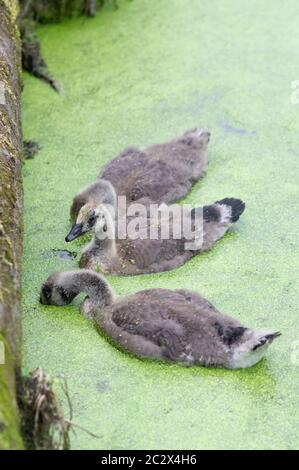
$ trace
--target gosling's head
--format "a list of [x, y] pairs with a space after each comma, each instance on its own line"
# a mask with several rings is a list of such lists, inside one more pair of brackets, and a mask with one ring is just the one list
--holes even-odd
[[193, 129], [188, 131], [184, 133], [184, 135], [179, 139], [179, 143], [188, 146], [195, 148], [201, 148], [205, 147], [208, 143], [210, 138], [210, 132], [200, 128], [195, 128]]
[[41, 288], [40, 297], [40, 303], [47, 305], [53, 305], [62, 306], [70, 304], [77, 294], [77, 291], [71, 288], [68, 281], [66, 274], [57, 272], [49, 276], [49, 277], [44, 283]]
[[108, 230], [108, 222], [111, 226], [111, 220], [112, 218], [111, 211], [114, 212], [114, 208], [109, 209], [108, 206], [102, 204], [98, 205], [87, 203], [81, 208], [79, 213], [75, 224], [65, 239], [66, 243], [72, 241], [90, 231], [94, 229], [99, 239], [103, 233], [103, 238], [106, 238], [106, 233]]

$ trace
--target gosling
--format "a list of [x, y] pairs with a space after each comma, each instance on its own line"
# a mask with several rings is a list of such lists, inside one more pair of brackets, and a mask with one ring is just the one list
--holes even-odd
[[[240, 217], [245, 208], [244, 202], [239, 199], [226, 198], [211, 205], [202, 207], [202, 218], [199, 225], [195, 226], [196, 208], [189, 211], [178, 205], [180, 212], [170, 213], [167, 205], [160, 206], [160, 217], [156, 237], [148, 238], [148, 225], [152, 224], [151, 228], [156, 224], [146, 217], [138, 217], [138, 224], [143, 227], [138, 234], [138, 239], [128, 236], [123, 239], [116, 239], [117, 224], [111, 214], [109, 207], [105, 205], [96, 206], [88, 205], [81, 208], [77, 221], [66, 238], [67, 243], [95, 228], [94, 238], [84, 251], [79, 263], [80, 267], [117, 275], [122, 274], [128, 275], [160, 272], [174, 269], [182, 265], [191, 258], [210, 249]], [[163, 238], [163, 227], [167, 226], [171, 229], [182, 226], [182, 219], [184, 226], [188, 222], [193, 231], [186, 238], [184, 234], [176, 239], [172, 231], [167, 238]]]
[[264, 357], [268, 347], [281, 333], [274, 330], [256, 330], [242, 326], [240, 322], [219, 312], [212, 304], [197, 293], [186, 290], [148, 289], [135, 294], [117, 298], [108, 282], [97, 273], [87, 270], [53, 273], [41, 287], [40, 301], [42, 304], [62, 306], [67, 305], [82, 291], [87, 295], [82, 305], [81, 310], [84, 316], [92, 321], [112, 339], [114, 343], [122, 349], [139, 357], [176, 362], [188, 366], [217, 366], [231, 369], [246, 368], [254, 365]]
[[208, 163], [207, 149], [210, 133], [200, 128], [196, 128], [186, 132], [180, 137], [163, 144], [154, 145], [142, 151], [134, 147], [129, 147], [124, 150], [115, 158], [104, 166], [97, 180], [88, 186], [84, 190], [74, 197], [70, 210], [70, 220], [74, 223], [82, 206], [86, 204], [96, 204], [107, 203], [116, 206], [117, 196], [126, 196], [127, 204], [137, 202], [147, 206], [151, 203], [163, 203], [170, 204], [184, 197], [190, 190], [193, 184], [203, 176]]

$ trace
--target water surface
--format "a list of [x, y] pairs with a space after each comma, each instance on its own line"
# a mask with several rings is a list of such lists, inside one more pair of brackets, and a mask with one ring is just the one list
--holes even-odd
[[[298, 292], [298, 223], [297, 218], [299, 162], [299, 107], [291, 104], [291, 81], [298, 79], [297, 54], [299, 47], [297, 1], [290, 0], [282, 7], [281, 1], [197, 0], [137, 0], [133, 2], [121, 1], [119, 10], [105, 9], [94, 19], [79, 18], [62, 24], [43, 26], [38, 30], [46, 60], [63, 87], [63, 94], [59, 96], [43, 83], [25, 74], [23, 109], [25, 139], [37, 140], [42, 147], [41, 153], [24, 165], [25, 194], [24, 315], [24, 371], [40, 366], [52, 374], [64, 373], [68, 380], [76, 422], [99, 435], [97, 440], [80, 431], [72, 439], [73, 449], [95, 449], [298, 448], [298, 413], [299, 360], [292, 348], [299, 339]], [[39, 286], [52, 271], [77, 267], [78, 256], [57, 256], [67, 250], [80, 254], [80, 240], [70, 245], [63, 241], [69, 229], [68, 212], [72, 196], [97, 175], [101, 166], [130, 143], [142, 147], [167, 140], [201, 123], [211, 130], [208, 173], [185, 200], [193, 204], [209, 203], [227, 196], [240, 197], [246, 201], [247, 209], [236, 227], [208, 253], [171, 272], [130, 278], [109, 278], [119, 295], [153, 287], [194, 289], [211, 300], [223, 311], [229, 313], [249, 326], [278, 328], [284, 334], [270, 349], [266, 360], [249, 370], [232, 371], [164, 365], [133, 358], [111, 347], [79, 313], [78, 302], [67, 308], [44, 307], [38, 304]]]

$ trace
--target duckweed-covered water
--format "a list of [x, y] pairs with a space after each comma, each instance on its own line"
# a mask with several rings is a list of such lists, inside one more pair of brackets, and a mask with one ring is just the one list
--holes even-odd
[[[282, 7], [280, 1], [198, 0], [137, 0], [133, 2], [121, 1], [119, 11], [109, 7], [90, 20], [82, 18], [55, 25], [43, 26], [38, 31], [46, 60], [63, 87], [62, 95], [56, 94], [45, 84], [29, 76], [24, 76], [23, 113], [25, 138], [39, 141], [43, 150], [24, 166], [25, 196], [24, 313], [24, 373], [40, 365], [52, 375], [64, 373], [68, 381], [76, 422], [99, 435], [97, 440], [79, 430], [72, 438], [73, 449], [97, 449], [298, 448], [299, 386], [298, 239], [299, 107], [291, 104], [291, 82], [299, 78], [296, 58], [299, 48], [297, 1], [290, 0]], [[248, 370], [232, 371], [198, 368], [191, 369], [138, 360], [114, 349], [78, 312], [79, 301], [67, 308], [43, 307], [38, 302], [40, 285], [52, 271], [76, 268], [82, 241], [67, 245], [64, 238], [69, 229], [68, 214], [71, 196], [94, 178], [102, 165], [131, 143], [142, 147], [168, 139], [201, 123], [211, 130], [208, 174], [185, 200], [198, 205], [228, 196], [242, 197], [248, 207], [233, 231], [208, 253], [171, 272], [130, 278], [110, 277], [110, 282], [120, 295], [152, 287], [194, 289], [211, 300], [223, 311], [231, 314], [249, 326], [279, 328], [283, 334], [270, 349], [266, 360]], [[78, 256], [60, 256], [66, 251], [77, 252]]]

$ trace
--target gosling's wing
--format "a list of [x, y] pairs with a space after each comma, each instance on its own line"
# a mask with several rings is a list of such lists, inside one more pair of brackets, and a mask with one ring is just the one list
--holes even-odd
[[123, 298], [121, 302], [117, 301], [114, 305], [105, 309], [95, 320], [102, 330], [114, 341], [115, 345], [119, 346], [123, 349], [139, 357], [143, 357], [159, 359], [164, 358], [164, 352], [162, 347], [151, 340], [151, 338], [137, 332], [135, 328], [136, 326], [133, 316], [127, 317], [129, 305], [123, 305]]
[[160, 204], [163, 202], [169, 204], [174, 202], [185, 196], [190, 190], [193, 184], [197, 181], [204, 175], [208, 161], [207, 150], [210, 133], [200, 128], [196, 128], [186, 132], [180, 137], [163, 144], [153, 146], [146, 150], [151, 161], [155, 161], [155, 167], [149, 172], [148, 177], [139, 182], [139, 186], [145, 185], [144, 196]]
[[193, 256], [192, 252], [185, 250], [184, 245], [184, 240], [141, 240], [139, 239], [134, 241], [125, 241], [122, 245], [122, 258], [127, 260], [127, 262], [134, 266], [136, 272], [161, 272], [167, 270], [173, 269], [181, 265], [188, 259]]
[[[127, 229], [128, 239], [119, 242], [121, 258], [126, 260], [134, 266], [136, 271], [147, 272], [158, 272], [171, 269], [181, 265], [194, 254], [185, 247], [186, 240], [183, 235], [182, 231], [178, 233], [182, 227], [181, 210], [179, 207], [179, 213], [174, 214], [168, 211], [168, 207], [164, 206], [158, 213], [158, 217], [151, 218], [139, 217], [137, 223], [133, 220], [128, 223]], [[138, 236], [137, 240], [132, 239], [135, 233], [135, 229]]]
[[124, 150], [121, 154], [106, 165], [101, 172], [100, 177], [109, 180], [114, 186], [118, 194], [126, 195], [128, 202], [137, 201], [147, 205], [151, 203], [171, 203], [181, 198], [187, 194], [194, 183], [203, 175], [207, 165], [207, 148], [210, 134], [202, 129], [192, 129], [179, 138], [166, 143], [152, 146], [143, 151], [133, 147]]
[[187, 176], [182, 174], [182, 169], [177, 168], [168, 161], [164, 161], [163, 158], [159, 159], [155, 158], [155, 153], [149, 154], [146, 151], [142, 152], [134, 148], [128, 148], [104, 167], [100, 175], [101, 178], [108, 180], [112, 183], [118, 195], [123, 195], [127, 196], [127, 203], [134, 202], [138, 202], [147, 205], [151, 203], [156, 203], [169, 202], [183, 197], [190, 190], [191, 184]]
[[235, 348], [246, 340], [249, 330], [241, 325], [238, 321], [219, 312], [210, 304], [196, 294], [183, 290], [179, 291], [170, 291], [162, 289], [150, 289], [116, 301], [112, 308], [111, 320], [126, 343], [131, 345], [128, 349], [142, 356], [142, 348], [154, 347], [154, 353], [166, 358], [191, 364], [195, 362], [207, 365], [216, 364], [227, 365]]
[[[153, 345], [159, 348], [161, 357], [166, 357], [172, 359], [179, 359], [185, 351], [185, 330], [184, 325], [179, 323], [176, 319], [174, 314], [176, 306], [176, 302], [172, 303], [170, 299], [166, 300], [162, 298], [147, 296], [140, 293], [138, 295], [129, 297], [128, 299], [116, 304], [113, 308], [112, 319], [113, 323], [123, 332], [130, 335], [134, 340], [134, 348], [139, 347], [138, 354], [144, 356], [148, 354], [141, 354], [140, 350], [144, 345], [144, 341]], [[128, 338], [130, 344], [132, 340]]]
[[155, 345], [160, 347], [164, 356], [170, 359], [192, 363], [200, 358], [205, 358], [204, 362], [218, 363], [218, 358], [227, 351], [227, 347], [239, 338], [244, 330], [237, 322], [213, 310], [205, 303], [186, 300], [186, 292], [170, 291], [162, 289], [150, 289], [121, 300], [114, 305], [112, 318], [117, 327], [135, 337], [140, 336]]
[[133, 147], [129, 147], [124, 150], [116, 157], [104, 166], [101, 171], [99, 177], [111, 182], [116, 191], [117, 195], [124, 195], [128, 197], [128, 202], [130, 202], [130, 192], [136, 180], [148, 164], [147, 160], [148, 158], [145, 152], [140, 151], [138, 148]]
[[230, 342], [233, 338], [237, 339], [238, 334], [240, 331], [241, 323], [237, 320], [222, 313], [209, 301], [196, 292], [185, 289], [179, 289], [175, 291], [182, 296], [186, 301], [197, 306], [194, 311], [198, 314], [203, 315], [205, 319], [207, 325], [211, 325], [212, 330], [214, 330], [215, 336], [218, 336], [221, 341], [226, 344]]
[[193, 303], [202, 309], [206, 310], [210, 310], [209, 309], [213, 312], [218, 312], [214, 305], [209, 301], [200, 295], [199, 293], [185, 289], [178, 289], [174, 292], [176, 292], [182, 296], [187, 302], [189, 302]]
[[207, 148], [209, 140], [209, 133], [200, 129], [195, 129], [185, 133], [182, 137], [163, 144], [155, 145], [146, 150], [148, 157], [149, 164], [136, 180], [132, 190], [132, 200], [137, 200], [146, 203], [150, 201], [158, 204], [165, 203], [170, 204], [184, 197], [190, 190], [193, 184], [201, 178], [206, 170], [208, 158], [207, 155]]

